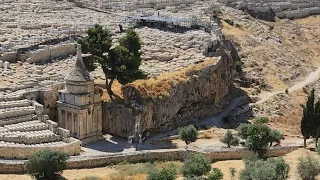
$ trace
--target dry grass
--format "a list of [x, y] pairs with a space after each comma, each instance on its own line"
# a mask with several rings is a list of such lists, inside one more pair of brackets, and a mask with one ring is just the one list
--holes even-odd
[[300, 105], [305, 103], [307, 95], [301, 91], [297, 91], [290, 94], [291, 98], [290, 100], [284, 108], [282, 116], [274, 116], [270, 117], [269, 121], [270, 127], [279, 130], [284, 133], [288, 135], [301, 135], [300, 126], [301, 119], [302, 115], [302, 109]]
[[[123, 84], [121, 84], [116, 80], [115, 80], [112, 86], [112, 89], [118, 100], [122, 100], [123, 98], [122, 89], [121, 91], [122, 85]], [[102, 96], [101, 97], [102, 100], [106, 102], [110, 102], [111, 100], [109, 94], [108, 94], [106, 89], [106, 85], [104, 81], [99, 81], [95, 82], [95, 84], [102, 88], [103, 92]]]
[[171, 91], [172, 87], [179, 83], [183, 82], [188, 81], [188, 79], [192, 77], [188, 74], [192, 74], [193, 71], [198, 71], [203, 68], [207, 66], [216, 64], [217, 61], [216, 58], [212, 58], [211, 60], [207, 60], [201, 63], [188, 67], [182, 69], [178, 71], [170, 72], [162, 74], [154, 78], [151, 78], [147, 80], [138, 80], [132, 83], [128, 84], [128, 86], [132, 86], [139, 90], [142, 94], [142, 95], [155, 97], [164, 96], [169, 96]]
[[[222, 20], [222, 33], [228, 38], [236, 42], [239, 46], [240, 52], [244, 63], [243, 70], [255, 77], [262, 78], [268, 85], [276, 90], [284, 88], [295, 83], [297, 79], [304, 77], [316, 67], [320, 66], [320, 45], [317, 40], [320, 35], [320, 29], [318, 28], [320, 25], [320, 16], [312, 16], [307, 18], [295, 20], [279, 20], [274, 23], [267, 23], [264, 21], [254, 19], [240, 20], [235, 17], [229, 17], [225, 14], [223, 18], [226, 19], [234, 19], [237, 25], [231, 26]], [[259, 40], [261, 39], [265, 40], [262, 42]], [[267, 39], [269, 38], [274, 38], [271, 40]]]
[[210, 132], [204, 132], [203, 134], [199, 134], [198, 139], [210, 139], [214, 137], [214, 134]]
[[[135, 87], [143, 94], [147, 96], [159, 97], [160, 96], [169, 96], [171, 88], [177, 84], [188, 80], [192, 76], [188, 75], [194, 71], [198, 71], [202, 69], [207, 66], [216, 64], [217, 60], [216, 58], [212, 58], [211, 60], [207, 60], [198, 64], [193, 65], [182, 69], [177, 71], [169, 72], [165, 73], [153, 78], [137, 80], [127, 85]], [[116, 101], [123, 101], [122, 85], [116, 80], [115, 80], [112, 86], [112, 89], [116, 97]], [[106, 86], [104, 81], [96, 82], [96, 84], [103, 88], [102, 100], [106, 102], [111, 102], [110, 98], [106, 90]]]
[[[110, 166], [105, 167], [101, 168], [85, 169], [73, 170], [67, 170], [63, 172], [62, 176], [69, 180], [146, 180], [147, 176], [146, 169], [148, 169], [150, 163], [139, 163], [137, 164], [119, 164], [112, 167]], [[289, 174], [289, 180], [295, 180], [300, 179], [297, 170], [298, 158], [302, 156], [306, 156], [308, 154], [315, 157], [320, 161], [320, 156], [313, 152], [306, 149], [299, 149], [284, 156], [284, 160], [288, 163], [290, 167]], [[242, 160], [229, 160], [225, 161], [220, 161], [212, 163], [212, 167], [221, 169], [221, 170], [224, 175], [223, 180], [230, 180], [230, 168], [235, 168], [237, 172], [236, 173], [236, 178], [234, 179], [239, 179], [239, 175], [242, 169], [244, 169], [244, 164]], [[26, 175], [1, 174], [0, 177], [1, 180], [15, 180], [17, 179], [22, 180], [32, 180], [28, 175]], [[174, 164], [180, 169], [183, 163], [174, 161], [170, 162], [156, 162], [152, 164], [152, 168], [161, 168], [166, 166], [170, 163]], [[180, 178], [181, 180], [181, 173], [179, 173]], [[320, 177], [316, 178], [320, 180]]]
[[288, 87], [288, 85], [287, 85], [280, 79], [273, 75], [269, 74], [266, 75], [266, 80], [268, 84], [272, 84], [272, 87], [276, 90], [280, 90], [287, 89]]

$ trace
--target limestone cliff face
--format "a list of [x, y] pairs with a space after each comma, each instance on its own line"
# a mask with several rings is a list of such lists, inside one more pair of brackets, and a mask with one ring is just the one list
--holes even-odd
[[[105, 128], [105, 130], [123, 136], [127, 136], [133, 133], [136, 126], [143, 133], [158, 131], [163, 131], [183, 125], [196, 122], [198, 118], [202, 118], [222, 111], [227, 102], [223, 99], [229, 92], [229, 87], [233, 82], [235, 74], [233, 63], [233, 58], [236, 53], [234, 48], [230, 42], [227, 41], [223, 43], [218, 51], [221, 56], [195, 65], [186, 69], [179, 71], [161, 75], [154, 79], [142, 80], [126, 85], [122, 88], [125, 101], [128, 107], [124, 108], [108, 109], [104, 111], [108, 118], [104, 117], [105, 124], [109, 124], [110, 128]], [[131, 128], [119, 127], [119, 124], [130, 124]], [[136, 121], [133, 123], [123, 123], [124, 119], [131, 121]], [[125, 119], [122, 115], [126, 114]], [[118, 116], [109, 116], [113, 114]]]

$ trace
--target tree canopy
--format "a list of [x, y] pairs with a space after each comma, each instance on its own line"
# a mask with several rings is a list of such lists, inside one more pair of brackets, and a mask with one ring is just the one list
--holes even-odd
[[246, 140], [245, 145], [247, 147], [251, 150], [260, 154], [264, 152], [262, 151], [267, 148], [269, 143], [270, 143], [270, 147], [274, 141], [275, 142], [280, 143], [281, 139], [284, 137], [282, 133], [276, 130], [273, 130], [265, 124], [269, 120], [266, 118], [258, 118], [251, 124], [240, 124], [237, 129], [238, 133], [238, 135], [242, 138]]
[[101, 25], [96, 24], [94, 27], [89, 29], [87, 33], [88, 36], [79, 39], [78, 43], [82, 45], [82, 49], [83, 53], [91, 54], [90, 58], [84, 58], [87, 69], [92, 70], [96, 67], [92, 63], [96, 62], [100, 64], [105, 75], [106, 79], [107, 91], [112, 101], [113, 97], [112, 85], [115, 79], [122, 84], [126, 84], [132, 82], [137, 79], [145, 78], [147, 76], [146, 73], [139, 69], [141, 62], [141, 53], [139, 52], [141, 48], [141, 42], [138, 34], [134, 30], [130, 30], [126, 31], [126, 35], [119, 39], [119, 45], [113, 45], [112, 42], [110, 32], [108, 29], [104, 29]]
[[232, 146], [238, 146], [239, 144], [239, 138], [234, 136], [230, 130], [227, 130], [227, 131], [224, 136], [224, 137], [220, 139], [221, 142], [227, 144], [227, 147], [230, 148]]
[[181, 140], [185, 141], [185, 142], [187, 145], [191, 143], [191, 142], [195, 142], [197, 139], [198, 134], [197, 130], [193, 125], [189, 125], [189, 126], [182, 127], [179, 131], [179, 135]]
[[37, 179], [46, 179], [44, 180], [56, 179], [56, 175], [62, 173], [63, 170], [66, 169], [66, 161], [68, 157], [68, 155], [62, 152], [57, 151], [45, 150], [36, 153], [29, 158], [25, 166], [28, 173], [29, 174]]

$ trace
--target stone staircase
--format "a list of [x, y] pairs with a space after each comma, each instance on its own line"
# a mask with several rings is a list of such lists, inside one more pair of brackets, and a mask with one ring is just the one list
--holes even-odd
[[58, 124], [54, 122], [49, 120], [47, 116], [42, 115], [43, 106], [31, 100], [25, 99], [21, 96], [12, 96], [16, 98], [4, 98], [0, 99], [0, 145], [15, 146], [43, 146], [52, 144], [53, 145], [61, 145], [65, 144], [68, 140], [69, 136], [69, 131], [61, 128], [58, 128]]

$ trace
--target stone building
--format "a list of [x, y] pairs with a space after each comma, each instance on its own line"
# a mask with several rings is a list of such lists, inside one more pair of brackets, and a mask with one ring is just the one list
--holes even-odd
[[94, 86], [94, 82], [91, 78], [89, 73], [86, 68], [83, 62], [81, 51], [81, 45], [77, 45], [77, 56], [75, 66], [67, 76], [66, 75], [65, 82], [66, 82], [65, 89], [59, 91], [58, 110], [58, 122], [59, 126], [64, 128], [70, 130], [70, 135], [80, 140], [83, 145], [92, 142], [102, 139], [102, 115], [101, 100], [99, 91]]

